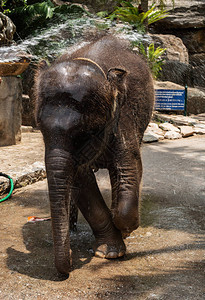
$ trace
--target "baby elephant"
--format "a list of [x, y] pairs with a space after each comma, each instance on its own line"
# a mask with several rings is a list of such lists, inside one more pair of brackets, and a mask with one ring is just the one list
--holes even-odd
[[[150, 120], [152, 112], [154, 99], [154, 93], [152, 77], [146, 63], [138, 56], [131, 51], [125, 42], [111, 36], [106, 36], [79, 49], [72, 54], [66, 53], [49, 66], [44, 62], [40, 62], [35, 81], [36, 103], [36, 120], [44, 137], [45, 147], [45, 159], [48, 182], [53, 234], [56, 269], [63, 274], [68, 274], [70, 267], [70, 249], [69, 234], [70, 202], [74, 201], [91, 227], [96, 240], [95, 255], [105, 258], [115, 258], [123, 256], [126, 250], [122, 237], [126, 236], [139, 226], [139, 208], [140, 186], [142, 174], [142, 166], [140, 148], [144, 132]], [[95, 179], [94, 170], [105, 167], [109, 171], [112, 189], [112, 205], [110, 209], [106, 206]]]

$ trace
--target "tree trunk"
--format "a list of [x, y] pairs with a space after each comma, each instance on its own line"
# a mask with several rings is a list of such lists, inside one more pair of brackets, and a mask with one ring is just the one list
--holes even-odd
[[[150, 1], [146, 0], [142, 0], [141, 2], [141, 6], [143, 11], [146, 12], [148, 11], [148, 2]], [[148, 31], [148, 19], [146, 18], [144, 22], [145, 30], [147, 33]]]
[[150, 1], [146, 0], [142, 0], [141, 3], [142, 9], [145, 13], [148, 9], [148, 2]]

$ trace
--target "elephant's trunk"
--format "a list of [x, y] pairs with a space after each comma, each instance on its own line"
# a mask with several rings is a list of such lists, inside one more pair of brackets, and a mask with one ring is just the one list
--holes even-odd
[[70, 207], [71, 190], [73, 175], [73, 163], [69, 153], [63, 150], [58, 149], [46, 152], [45, 159], [48, 182], [50, 203], [52, 222], [53, 238], [54, 244], [55, 260], [55, 264], [58, 271], [63, 274], [69, 274], [70, 264], [70, 251], [69, 228], [69, 205]]

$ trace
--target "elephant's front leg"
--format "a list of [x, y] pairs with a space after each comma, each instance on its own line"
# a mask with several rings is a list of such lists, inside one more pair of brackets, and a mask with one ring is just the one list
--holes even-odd
[[79, 208], [91, 227], [93, 231], [96, 240], [95, 251], [95, 255], [99, 257], [111, 258], [115, 258], [123, 256], [126, 250], [125, 245], [122, 238], [121, 233], [114, 225], [112, 221], [112, 217], [110, 211], [105, 203], [103, 198], [99, 190], [93, 171], [89, 169], [89, 171], [79, 173], [75, 181], [77, 186], [79, 186], [79, 194], [77, 198], [77, 204]]
[[139, 206], [140, 190], [140, 186], [142, 175], [142, 164], [141, 162], [140, 151], [137, 156], [130, 153], [126, 153], [117, 160], [117, 163], [114, 163], [110, 166], [109, 171], [111, 180], [112, 190], [112, 208], [113, 221], [115, 225], [122, 233], [123, 237], [125, 237], [128, 235], [139, 226]]

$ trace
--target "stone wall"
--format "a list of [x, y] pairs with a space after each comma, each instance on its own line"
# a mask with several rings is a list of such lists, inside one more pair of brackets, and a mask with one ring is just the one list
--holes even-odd
[[22, 100], [22, 86], [21, 79], [14, 76], [9, 76], [7, 77], [2, 77], [0, 85], [0, 118], [0, 146], [5, 146], [17, 144], [21, 141], [21, 122]]
[[[161, 40], [164, 35], [163, 42], [167, 40], [170, 34], [175, 38], [177, 44], [180, 38], [188, 54], [188, 61], [179, 60], [176, 56], [166, 63], [163, 67], [163, 73], [160, 80], [167, 80], [172, 81], [178, 84], [183, 84], [185, 83], [192, 87], [205, 88], [205, 14], [205, 0], [191, 0], [175, 1], [175, 6], [174, 8], [170, 6], [170, 0], [167, 0], [170, 9], [168, 17], [155, 23], [152, 28], [155, 34], [160, 32]], [[178, 70], [176, 74], [174, 70]]]

